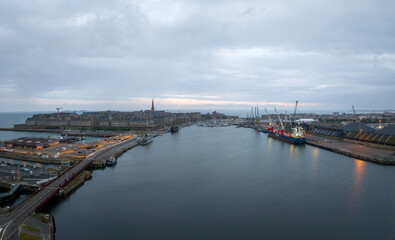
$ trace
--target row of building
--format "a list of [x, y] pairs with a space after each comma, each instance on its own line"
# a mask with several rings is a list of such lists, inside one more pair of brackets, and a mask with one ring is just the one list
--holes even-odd
[[117, 111], [83, 112], [81, 115], [74, 112], [67, 112], [43, 114], [36, 114], [26, 119], [25, 124], [18, 124], [13, 126], [17, 128], [41, 129], [43, 128], [64, 129], [117, 129], [129, 129], [133, 130], [156, 129], [166, 126], [189, 122], [194, 122], [211, 119], [220, 119], [229, 118], [224, 114], [214, 112], [210, 114], [201, 114], [200, 112], [184, 113], [172, 113], [163, 111], [148, 110], [144, 111], [125, 112]]
[[361, 122], [353, 122], [346, 125], [339, 124], [321, 123], [313, 123], [311, 133], [312, 133], [328, 137], [349, 139], [353, 140], [373, 143], [387, 145], [395, 146], [395, 125], [388, 125], [380, 129], [373, 128], [368, 125]]

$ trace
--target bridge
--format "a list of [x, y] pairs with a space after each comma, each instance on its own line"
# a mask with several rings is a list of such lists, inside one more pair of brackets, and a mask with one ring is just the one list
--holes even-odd
[[18, 240], [18, 228], [26, 218], [39, 209], [60, 191], [59, 190], [63, 187], [76, 176], [90, 165], [92, 164], [93, 160], [101, 155], [110, 151], [115, 151], [129, 144], [136, 142], [136, 137], [123, 142], [107, 147], [89, 155], [87, 158], [74, 165], [66, 171], [65, 171], [45, 187], [31, 195], [28, 199], [18, 205], [8, 213], [0, 215], [0, 240]]

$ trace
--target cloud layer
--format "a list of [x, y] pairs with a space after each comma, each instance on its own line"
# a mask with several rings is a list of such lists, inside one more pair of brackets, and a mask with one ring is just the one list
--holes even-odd
[[224, 108], [246, 109], [251, 105], [275, 105], [289, 109], [297, 99], [305, 109], [329, 110], [348, 109], [353, 105], [361, 109], [393, 109], [395, 100], [395, 27], [394, 2], [382, 0], [376, 1], [315, 1], [311, 0], [297, 1], [187, 1], [74, 1], [14, 1], [0, 0], [0, 111], [54, 110], [56, 106], [72, 109], [102, 110], [107, 109], [126, 110], [148, 108], [152, 97], [165, 109], [196, 108]]

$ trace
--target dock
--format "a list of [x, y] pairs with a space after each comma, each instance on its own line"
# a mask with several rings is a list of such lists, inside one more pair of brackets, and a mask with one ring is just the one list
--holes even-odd
[[133, 138], [133, 139], [128, 140], [118, 145], [117, 147], [107, 151], [103, 151], [100, 155], [96, 157], [92, 164], [93, 169], [94, 168], [103, 168], [106, 166], [106, 162], [112, 155], [116, 158], [128, 150], [138, 145], [137, 138]]
[[[332, 138], [319, 136], [311, 134], [307, 134], [306, 139], [306, 144], [321, 148], [355, 158], [362, 160], [373, 162], [378, 164], [391, 165], [395, 165], [395, 147], [389, 146], [384, 145], [380, 146], [379, 145], [375, 146], [364, 144], [360, 144], [350, 141], [337, 138]], [[251, 128], [257, 130], [255, 131], [263, 132], [260, 127], [251, 125], [243, 125], [238, 127]]]
[[355, 158], [380, 164], [391, 165], [395, 165], [395, 154], [394, 150], [384, 149], [374, 147], [350, 142], [343, 141], [338, 139], [326, 138], [314, 135], [308, 134], [307, 137], [307, 144], [325, 149], [331, 151], [345, 155]]

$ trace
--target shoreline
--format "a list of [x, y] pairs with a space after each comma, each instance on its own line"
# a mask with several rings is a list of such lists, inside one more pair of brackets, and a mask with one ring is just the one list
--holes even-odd
[[388, 165], [395, 165], [395, 158], [394, 151], [355, 143], [352, 142], [339, 140], [331, 138], [327, 138], [315, 135], [307, 134], [307, 144], [324, 149], [357, 159], [372, 162], [377, 164]]
[[[311, 134], [307, 134], [306, 139], [306, 144], [324, 149], [330, 151], [361, 160], [366, 161], [372, 162], [377, 164], [388, 165], [395, 165], [395, 147], [389, 146], [385, 146], [368, 144], [364, 143], [360, 144], [354, 142], [348, 139], [342, 139], [330, 138]], [[246, 128], [250, 128], [255, 130], [259, 132], [264, 132], [259, 127], [255, 126], [243, 126]]]

